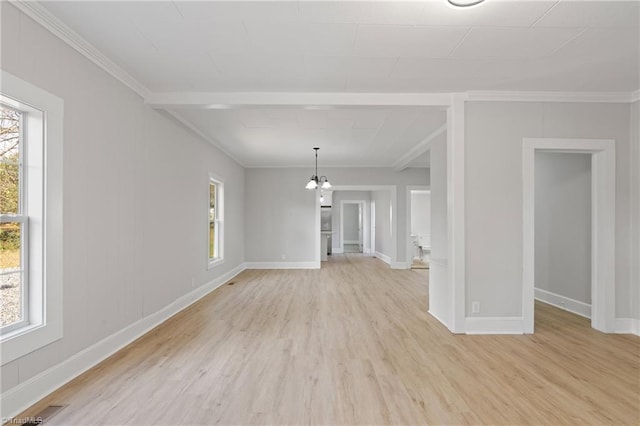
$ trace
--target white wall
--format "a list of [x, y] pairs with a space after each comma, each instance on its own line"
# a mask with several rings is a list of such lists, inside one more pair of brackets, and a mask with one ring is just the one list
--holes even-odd
[[[137, 95], [6, 2], [2, 2], [2, 68], [22, 79], [56, 95], [64, 100], [63, 180], [64, 272], [64, 337], [52, 344], [2, 366], [2, 393], [24, 382], [97, 342], [160, 309], [193, 290], [192, 281], [198, 287], [243, 263], [244, 256], [244, 170], [223, 154], [162, 115], [146, 106]], [[225, 264], [207, 271], [207, 208], [208, 174], [210, 170], [225, 180]]]
[[[522, 141], [523, 137], [592, 138], [614, 139], [616, 144], [616, 309], [616, 317], [629, 317], [632, 312], [631, 296], [633, 288], [639, 284], [630, 280], [630, 142], [629, 144], [630, 110], [629, 104], [569, 103], [469, 102], [466, 109], [465, 176], [466, 208], [466, 299], [468, 316], [517, 317], [522, 316]], [[470, 314], [470, 301], [481, 301], [482, 309], [481, 314]]]
[[411, 235], [430, 235], [431, 231], [431, 197], [430, 192], [420, 191], [411, 191], [411, 223], [410, 229]]
[[245, 210], [245, 254], [247, 262], [313, 262], [315, 258], [317, 237], [316, 232], [316, 197], [320, 196], [319, 192], [305, 189], [305, 185], [308, 180], [308, 170], [301, 168], [287, 168], [279, 169], [271, 168], [269, 169], [246, 169]]
[[[630, 201], [631, 205], [631, 239], [632, 239], [630, 260], [631, 272], [630, 270], [631, 282], [637, 284], [632, 286], [630, 298], [632, 302], [631, 313], [631, 317], [640, 321], [640, 102], [636, 102], [631, 105], [631, 136], [630, 140], [631, 144], [630, 166], [631, 170], [631, 197]], [[640, 330], [640, 323], [636, 327]]]
[[375, 251], [387, 257], [392, 257], [392, 233], [393, 231], [391, 225], [392, 221], [391, 210], [391, 191], [382, 190], [380, 191], [371, 191], [371, 199], [375, 204]]
[[343, 208], [343, 217], [342, 219], [343, 223], [344, 239], [345, 243], [353, 243], [359, 241], [359, 204], [345, 204]]
[[430, 264], [429, 291], [429, 312], [446, 325], [452, 326], [451, 287], [448, 283], [448, 256], [447, 213], [448, 209], [447, 192], [447, 151], [446, 140], [438, 140], [431, 145], [431, 160], [430, 177], [431, 183], [430, 187], [431, 193], [431, 236], [432, 242]]
[[535, 288], [591, 305], [591, 161], [591, 154], [537, 152], [535, 156]]
[[[315, 257], [315, 242], [318, 237], [314, 225], [316, 204], [312, 192], [304, 188], [310, 172], [309, 168], [273, 168], [271, 169], [246, 169], [246, 177], [245, 210], [246, 214], [246, 260], [250, 262], [282, 262], [281, 255], [286, 253], [288, 261], [313, 262]], [[389, 168], [323, 168], [319, 171], [328, 177], [334, 186], [394, 185], [397, 189], [397, 214], [398, 259], [408, 262], [406, 246], [406, 186], [411, 185], [428, 185], [428, 169], [420, 168], [410, 168], [398, 173]], [[335, 213], [336, 204], [334, 199], [333, 212]]]

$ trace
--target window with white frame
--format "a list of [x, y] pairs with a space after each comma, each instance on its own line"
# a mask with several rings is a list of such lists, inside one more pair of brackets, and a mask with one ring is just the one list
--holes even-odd
[[20, 328], [29, 323], [28, 270], [29, 263], [28, 248], [29, 224], [26, 201], [25, 144], [22, 120], [23, 112], [4, 104], [0, 104], [0, 309], [0, 327], [4, 333]]
[[1, 71], [2, 86], [0, 92], [0, 334], [3, 365], [62, 337], [62, 134], [63, 102], [59, 98], [8, 73]]
[[223, 223], [224, 191], [224, 186], [221, 180], [210, 176], [209, 179], [209, 199], [208, 222], [208, 254], [209, 268], [223, 261], [224, 232]]

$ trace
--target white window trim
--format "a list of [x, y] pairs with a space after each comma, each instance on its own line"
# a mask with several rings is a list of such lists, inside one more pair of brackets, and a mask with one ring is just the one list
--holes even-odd
[[[26, 124], [29, 134], [28, 138], [34, 137], [38, 131], [44, 140], [44, 149], [34, 157], [30, 151], [28, 161], [40, 162], [42, 173], [42, 192], [36, 200], [29, 195], [30, 237], [29, 257], [30, 257], [29, 325], [1, 336], [1, 361], [3, 365], [60, 339], [63, 335], [63, 253], [62, 164], [63, 118], [64, 104], [62, 99], [0, 69], [2, 102], [23, 110], [42, 111], [40, 120], [33, 120]], [[41, 213], [31, 216], [32, 210]], [[39, 206], [35, 209], [33, 203]]]
[[[18, 166], [19, 180], [18, 209], [16, 213], [6, 215], [0, 214], [0, 222], [5, 223], [15, 223], [20, 224], [21, 241], [20, 250], [20, 259], [21, 263], [20, 268], [22, 274], [21, 287], [21, 321], [1, 327], [2, 334], [9, 334], [15, 330], [19, 330], [30, 324], [31, 319], [29, 316], [29, 268], [30, 264], [29, 257], [29, 224], [27, 206], [27, 187], [29, 182], [26, 180], [25, 169], [28, 163], [24, 140], [26, 134], [25, 129], [25, 124], [32, 124], [34, 120], [25, 120], [25, 111], [11, 106], [4, 102], [0, 102], [3, 108], [8, 108], [21, 113], [19, 128], [19, 150]], [[41, 115], [40, 111], [31, 111], [34, 113]], [[37, 117], [37, 121], [42, 119]], [[36, 146], [36, 149], [41, 148]]]
[[209, 270], [224, 263], [224, 180], [210, 172], [207, 187], [207, 210], [208, 212], [209, 200], [209, 187], [211, 183], [216, 184], [216, 213], [218, 225], [217, 229], [218, 247], [218, 256], [215, 258], [209, 258], [209, 218], [207, 214], [207, 262], [207, 269]]

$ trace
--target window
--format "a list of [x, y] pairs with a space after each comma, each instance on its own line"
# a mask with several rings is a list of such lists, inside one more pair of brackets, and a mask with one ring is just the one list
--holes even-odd
[[208, 264], [210, 268], [223, 261], [223, 243], [224, 239], [223, 218], [223, 201], [224, 189], [222, 181], [210, 175], [209, 182], [209, 199], [208, 222]]
[[25, 172], [24, 168], [25, 156], [23, 128], [22, 121], [23, 113], [4, 104], [0, 104], [0, 297], [0, 327], [4, 333], [20, 328], [28, 323], [29, 300], [28, 295], [28, 220], [25, 197]]
[[63, 102], [58, 98], [6, 72], [1, 71], [0, 114], [0, 338], [2, 345], [2, 361], [3, 365], [62, 337], [62, 134]]

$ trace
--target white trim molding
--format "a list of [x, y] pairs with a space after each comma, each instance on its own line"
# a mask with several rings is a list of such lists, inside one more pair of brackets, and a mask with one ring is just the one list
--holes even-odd
[[80, 53], [99, 67], [128, 87], [144, 99], [148, 97], [151, 93], [145, 86], [101, 52], [76, 32], [55, 16], [37, 1], [10, 0], [11, 4], [59, 38], [68, 45]]
[[81, 351], [61, 363], [54, 366], [26, 381], [0, 394], [0, 405], [2, 409], [2, 417], [6, 419], [13, 417], [73, 379], [101, 362], [189, 306], [235, 277], [245, 269], [245, 265], [241, 264], [234, 269], [182, 296], [160, 310], [145, 317]]
[[632, 334], [640, 336], [640, 319], [628, 318], [616, 318], [615, 320], [614, 333], [621, 334]]
[[406, 262], [397, 261], [399, 262], [392, 262], [390, 265], [391, 269], [400, 269], [404, 270], [411, 269], [411, 264], [412, 263], [404, 261]]
[[466, 277], [466, 252], [465, 185], [465, 104], [468, 99], [467, 94], [453, 94], [452, 106], [447, 109], [447, 219], [448, 261], [447, 282], [450, 287], [449, 298], [452, 321], [449, 328], [455, 333], [465, 333]]
[[215, 139], [207, 135], [192, 123], [182, 117], [178, 112], [170, 110], [164, 111], [171, 117], [179, 122], [180, 125], [185, 126], [188, 130], [192, 131], [195, 135], [201, 138], [206, 141], [226, 155], [242, 167], [246, 168], [246, 166], [227, 150]]
[[427, 137], [417, 144], [392, 165], [392, 166], [397, 173], [407, 168], [411, 162], [429, 150], [434, 139], [446, 133], [447, 129], [447, 125], [446, 122], [438, 128], [427, 136]]
[[320, 264], [316, 261], [285, 262], [279, 262], [244, 262], [245, 269], [320, 269]]
[[591, 232], [592, 238], [591, 287], [592, 291], [591, 318], [592, 327], [603, 332], [614, 332], [615, 296], [615, 268], [610, 266], [616, 264], [615, 243], [615, 140], [606, 139], [524, 138], [522, 144], [522, 180], [523, 244], [522, 307], [525, 333], [534, 333], [535, 234], [534, 229], [535, 220], [534, 187], [535, 152], [571, 152], [592, 154], [592, 179], [591, 183], [592, 201], [592, 221]]
[[391, 260], [390, 256], [387, 255], [380, 252], [376, 251], [374, 255], [374, 257], [375, 257], [381, 260], [390, 265], [391, 265]]
[[535, 299], [544, 303], [554, 306], [558, 308], [578, 315], [587, 318], [591, 319], [591, 305], [574, 299], [541, 289], [537, 288], [534, 289], [535, 295]]
[[629, 103], [634, 102], [634, 95], [638, 92], [559, 92], [537, 91], [467, 91], [469, 101], [492, 101], [515, 102], [567, 102], [590, 103]]
[[630, 102], [632, 103], [640, 101], [640, 90], [637, 90], [631, 93]]
[[466, 334], [523, 334], [524, 330], [523, 326], [524, 322], [522, 317], [466, 317], [465, 324]]

